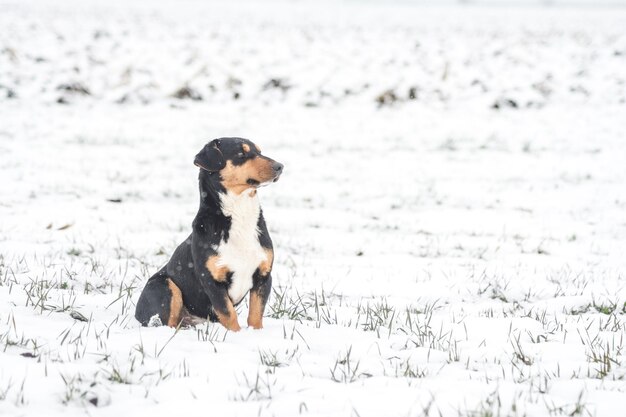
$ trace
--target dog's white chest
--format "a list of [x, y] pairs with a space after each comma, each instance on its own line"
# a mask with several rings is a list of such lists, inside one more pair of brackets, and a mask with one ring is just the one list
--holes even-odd
[[260, 205], [256, 194], [250, 195], [251, 190], [243, 192], [239, 195], [229, 193], [220, 195], [222, 210], [224, 214], [231, 217], [231, 225], [227, 242], [222, 241], [218, 247], [219, 265], [225, 266], [233, 273], [228, 293], [233, 303], [238, 304], [253, 286], [253, 274], [262, 262], [268, 258], [259, 241], [259, 231], [257, 225], [260, 212]]

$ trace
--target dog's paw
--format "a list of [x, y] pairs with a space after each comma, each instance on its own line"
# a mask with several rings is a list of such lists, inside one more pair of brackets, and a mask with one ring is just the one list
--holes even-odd
[[159, 327], [163, 325], [161, 320], [157, 313], [156, 314], [152, 316], [149, 321], [147, 327]]

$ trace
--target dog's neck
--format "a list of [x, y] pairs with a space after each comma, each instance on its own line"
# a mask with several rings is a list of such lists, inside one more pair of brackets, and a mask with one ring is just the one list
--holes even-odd
[[216, 217], [236, 217], [252, 215], [256, 213], [257, 220], [260, 206], [256, 190], [252, 188], [244, 190], [241, 194], [236, 194], [221, 187], [216, 185], [210, 175], [220, 175], [216, 173], [212, 174], [206, 173], [201, 171], [199, 179], [200, 205], [197, 218]]
[[219, 193], [219, 197], [222, 211], [225, 215], [232, 218], [239, 217], [247, 217], [252, 214], [256, 213], [256, 217], [258, 218], [258, 213], [260, 209], [259, 201], [255, 189], [250, 188], [239, 194], [229, 191], [223, 193]]
[[200, 203], [199, 212], [203, 212], [219, 214], [223, 214], [221, 208], [219, 197], [219, 193], [221, 190], [216, 189], [215, 185], [214, 185], [210, 176], [213, 175], [218, 175], [217, 173], [213, 174], [206, 173], [201, 170], [200, 172], [199, 179]]
[[239, 194], [230, 191], [219, 194], [222, 211], [231, 221], [231, 226], [229, 232], [230, 238], [245, 241], [252, 239], [255, 240], [258, 235], [258, 221], [260, 213], [260, 205], [254, 189], [248, 189]]

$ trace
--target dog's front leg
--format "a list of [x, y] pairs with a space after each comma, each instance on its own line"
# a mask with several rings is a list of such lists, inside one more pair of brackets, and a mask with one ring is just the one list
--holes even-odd
[[262, 322], [263, 320], [264, 309], [271, 292], [271, 288], [272, 278], [270, 273], [263, 275], [257, 271], [253, 278], [253, 286], [250, 291], [249, 308], [249, 313], [247, 321], [249, 326], [255, 329], [261, 329], [263, 326]]
[[229, 330], [235, 332], [242, 330], [237, 319], [237, 313], [232, 301], [228, 295], [228, 276], [230, 272], [226, 267], [220, 264], [218, 255], [213, 252], [207, 252], [206, 245], [201, 243], [206, 241], [207, 238], [197, 233], [193, 235], [192, 251], [195, 267], [195, 273], [204, 291], [208, 296], [218, 321]]
[[212, 281], [209, 285], [210, 290], [208, 291], [208, 295], [219, 322], [227, 329], [235, 332], [240, 330], [241, 328], [238, 322], [237, 315], [232, 302], [228, 294], [227, 289], [223, 283]]
[[207, 258], [206, 262], [198, 265], [196, 270], [200, 271], [200, 282], [212, 305], [212, 307], [220, 323], [229, 330], [238, 332], [241, 328], [237, 319], [237, 315], [232, 302], [228, 294], [228, 288], [227, 279], [229, 272], [227, 268], [219, 265], [219, 259], [215, 254]]

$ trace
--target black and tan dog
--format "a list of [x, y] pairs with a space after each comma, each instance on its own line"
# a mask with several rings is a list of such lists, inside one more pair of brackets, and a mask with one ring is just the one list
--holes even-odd
[[261, 154], [261, 150], [251, 141], [240, 138], [222, 138], [211, 141], [196, 155], [194, 163], [199, 167], [200, 206], [192, 225], [192, 233], [175, 251], [168, 263], [148, 281], [137, 303], [135, 316], [142, 325], [166, 325], [175, 327], [181, 324], [192, 324], [205, 320], [218, 321], [229, 330], [237, 332], [240, 328], [235, 308], [250, 291], [248, 325], [256, 329], [262, 328], [263, 313], [271, 288], [271, 273], [273, 262], [273, 247], [264, 219], [257, 195], [257, 187], [277, 180], [282, 172], [283, 165]]

